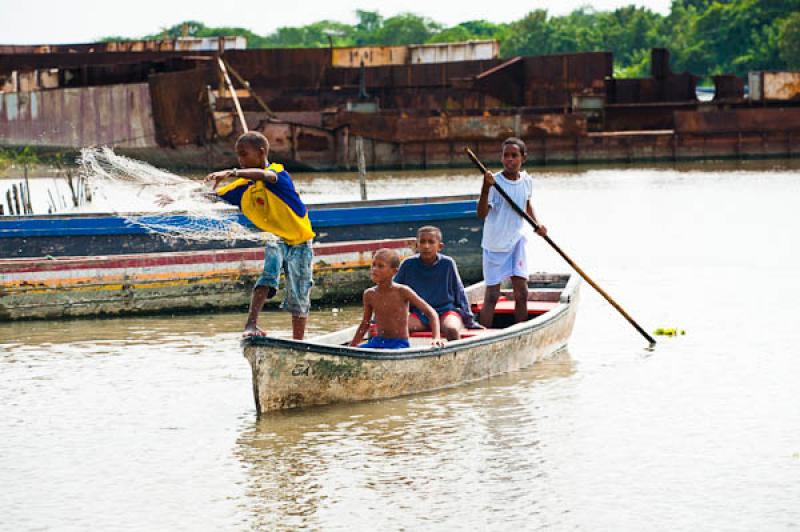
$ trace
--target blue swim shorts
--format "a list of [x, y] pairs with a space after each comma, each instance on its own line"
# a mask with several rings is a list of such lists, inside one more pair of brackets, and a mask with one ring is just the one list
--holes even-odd
[[281, 270], [285, 275], [285, 282], [284, 297], [281, 307], [287, 310], [294, 316], [304, 317], [308, 315], [310, 307], [310, 293], [313, 285], [312, 272], [313, 253], [311, 240], [297, 245], [290, 245], [282, 241], [271, 242], [266, 245], [263, 271], [255, 286], [270, 286], [278, 289]]
[[379, 336], [373, 336], [369, 341], [358, 346], [362, 348], [383, 349], [398, 349], [409, 348], [410, 344], [407, 338], [386, 338]]

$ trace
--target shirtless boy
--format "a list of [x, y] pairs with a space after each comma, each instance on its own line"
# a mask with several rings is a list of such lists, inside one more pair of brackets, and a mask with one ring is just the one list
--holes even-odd
[[[364, 313], [362, 320], [350, 344], [352, 346], [379, 349], [400, 349], [410, 347], [408, 336], [408, 326], [409, 306], [412, 305], [422, 311], [432, 325], [432, 342], [434, 346], [442, 346], [439, 318], [433, 308], [423, 300], [410, 287], [393, 282], [393, 278], [400, 266], [400, 257], [396, 251], [384, 248], [375, 252], [370, 272], [371, 278], [377, 285], [364, 291], [363, 297]], [[374, 314], [378, 334], [371, 338], [367, 343], [359, 345], [368, 329]]]

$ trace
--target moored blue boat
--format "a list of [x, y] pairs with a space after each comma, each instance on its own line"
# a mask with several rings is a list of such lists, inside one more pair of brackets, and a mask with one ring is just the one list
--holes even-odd
[[[446, 252], [458, 260], [464, 278], [474, 280], [480, 278], [480, 222], [476, 216], [476, 200], [474, 196], [451, 196], [447, 197], [399, 199], [327, 204], [309, 205], [309, 212], [319, 243], [413, 237], [418, 227], [430, 224], [440, 226], [445, 236]], [[124, 216], [113, 214], [63, 214], [59, 215], [10, 216], [0, 217], [0, 256], [7, 258], [18, 258], [111, 255], [139, 253], [150, 253], [255, 247], [263, 245], [261, 240], [200, 241], [183, 239], [156, 233]], [[188, 220], [182, 213], [157, 214], [134, 214], [144, 222], [157, 220], [159, 224], [180, 226]], [[244, 216], [239, 214], [242, 225], [250, 225]]]

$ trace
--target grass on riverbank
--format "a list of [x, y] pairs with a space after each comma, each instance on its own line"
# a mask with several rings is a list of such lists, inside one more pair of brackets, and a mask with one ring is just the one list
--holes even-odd
[[59, 173], [77, 165], [74, 154], [61, 152], [39, 151], [29, 146], [19, 148], [0, 148], [0, 178], [9, 177], [17, 177], [22, 174], [23, 168], [27, 166], [29, 173], [36, 175], [38, 169], [46, 169], [48, 174], [54, 172]]

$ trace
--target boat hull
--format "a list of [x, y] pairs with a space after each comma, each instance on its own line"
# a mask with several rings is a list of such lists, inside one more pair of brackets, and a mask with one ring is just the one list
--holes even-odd
[[[247, 308], [252, 288], [263, 270], [264, 246], [257, 248], [229, 249], [223, 250], [39, 259], [0, 259], [0, 321], [110, 316], [172, 312], [193, 312], [240, 308]], [[315, 283], [310, 296], [314, 302], [355, 300], [369, 284], [369, 269], [373, 252], [383, 247], [393, 248], [403, 257], [413, 255], [414, 239], [390, 239], [314, 245], [313, 275]], [[282, 301], [280, 290], [274, 301]]]
[[[448, 254], [458, 261], [462, 278], [469, 282], [479, 279], [481, 272], [481, 250], [480, 245], [482, 222], [476, 216], [476, 199], [470, 195], [453, 197], [380, 200], [309, 206], [309, 215], [316, 233], [315, 242], [322, 244], [357, 241], [404, 238], [414, 238], [418, 228], [424, 225], [436, 225], [442, 229]], [[140, 217], [147, 223], [148, 215], [138, 214], [132, 219], [112, 214], [68, 214], [62, 215], [13, 216], [0, 217], [0, 258], [67, 257], [205, 251], [225, 249], [258, 248], [264, 246], [262, 240], [202, 241], [171, 237], [153, 232], [132, 220]], [[180, 226], [185, 223], [185, 217], [177, 213], [170, 215], [155, 215], [159, 224]], [[247, 219], [240, 215], [239, 222], [248, 226]]]
[[574, 276], [557, 305], [552, 311], [532, 320], [485, 336], [450, 343], [443, 348], [393, 352], [356, 349], [277, 339], [253, 338], [244, 340], [244, 355], [251, 364], [255, 402], [259, 413], [294, 408], [343, 402], [383, 399], [429, 391], [471, 382], [522, 369], [554, 354], [566, 346], [574, 324], [578, 300], [578, 283]]

